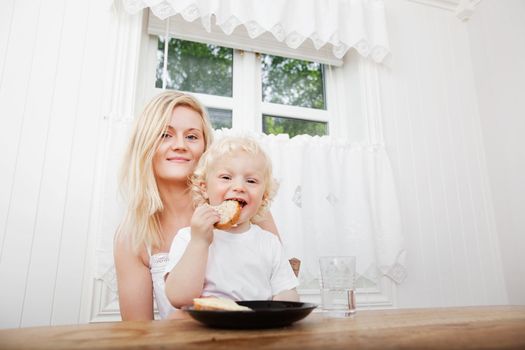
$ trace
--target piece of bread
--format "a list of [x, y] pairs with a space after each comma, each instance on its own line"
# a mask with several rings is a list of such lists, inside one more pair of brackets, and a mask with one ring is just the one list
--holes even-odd
[[197, 298], [193, 299], [194, 303], [194, 310], [212, 310], [233, 311], [253, 311], [248, 307], [239, 305], [234, 301], [229, 299], [221, 298], [217, 298], [212, 297], [208, 298]]
[[213, 206], [218, 212], [220, 216], [220, 220], [214, 225], [215, 228], [225, 230], [230, 228], [236, 224], [239, 219], [241, 211], [241, 206], [239, 202], [235, 200], [226, 200], [217, 206]]

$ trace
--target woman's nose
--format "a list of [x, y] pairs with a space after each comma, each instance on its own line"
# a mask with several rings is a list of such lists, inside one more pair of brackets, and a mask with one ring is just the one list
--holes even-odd
[[186, 149], [186, 143], [184, 137], [173, 137], [172, 140], [171, 144], [171, 148], [174, 150], [182, 149]]

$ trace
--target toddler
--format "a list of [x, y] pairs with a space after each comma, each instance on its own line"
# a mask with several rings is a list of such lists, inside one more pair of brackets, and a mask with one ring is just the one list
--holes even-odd
[[[201, 158], [191, 179], [191, 185], [195, 202], [197, 206], [191, 219], [191, 226], [179, 230], [172, 243], [166, 268], [166, 294], [172, 305], [178, 308], [185, 305], [192, 305], [194, 298], [205, 297], [220, 297], [235, 300], [280, 300], [299, 301], [296, 289], [298, 281], [283, 251], [282, 245], [277, 236], [251, 223], [253, 219], [263, 215], [275, 193], [276, 183], [272, 176], [271, 160], [255, 140], [245, 137], [226, 137], [211, 146]], [[229, 229], [223, 230], [214, 229], [214, 224], [219, 221], [219, 214], [212, 206], [219, 205], [226, 200], [237, 200], [242, 207], [238, 223]]]

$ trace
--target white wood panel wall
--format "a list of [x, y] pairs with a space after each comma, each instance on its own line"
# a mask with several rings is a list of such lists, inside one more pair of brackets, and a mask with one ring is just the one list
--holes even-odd
[[101, 1], [51, 1], [11, 0], [2, 2], [0, 13], [0, 115], [1, 119], [0, 138], [0, 293], [0, 327], [11, 327], [53, 324], [77, 323], [81, 314], [83, 293], [91, 293], [83, 289], [87, 242], [90, 225], [99, 133], [102, 117], [102, 105], [108, 46], [107, 33], [110, 16], [109, 3]]
[[476, 14], [468, 23], [469, 35], [473, 66], [476, 79], [476, 90], [478, 97], [481, 125], [483, 131], [489, 177], [493, 195], [496, 221], [500, 243], [502, 261], [509, 300], [510, 304], [525, 304], [525, 184], [525, 147], [524, 143], [525, 127], [525, 100], [523, 95], [525, 90], [525, 65], [523, 61], [525, 54], [525, 24], [525, 0], [507, 0], [504, 7], [499, 0], [483, 0], [476, 10]]
[[484, 153], [466, 23], [459, 20], [450, 11], [403, 0], [386, 1], [389, 35], [392, 52], [391, 60], [382, 73], [384, 132], [398, 187], [404, 231], [407, 240], [408, 260], [408, 278], [398, 289], [398, 305], [403, 307], [495, 304], [507, 302], [498, 243]]

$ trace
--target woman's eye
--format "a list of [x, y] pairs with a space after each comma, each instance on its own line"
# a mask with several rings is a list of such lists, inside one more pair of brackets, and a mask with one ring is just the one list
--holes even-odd
[[187, 138], [188, 139], [192, 141], [194, 141], [198, 140], [198, 137], [195, 135], [188, 135]]
[[161, 138], [168, 138], [172, 136], [168, 133], [166, 132], [161, 134]]

